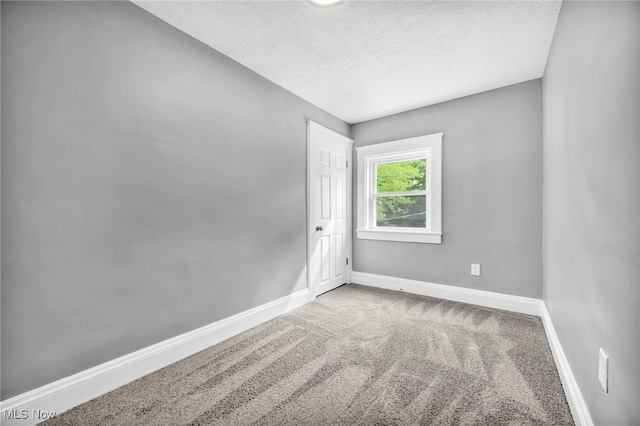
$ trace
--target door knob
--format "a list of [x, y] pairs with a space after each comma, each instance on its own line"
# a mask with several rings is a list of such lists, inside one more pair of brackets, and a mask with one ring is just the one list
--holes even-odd
[[323, 227], [319, 225], [317, 226], [316, 227], [316, 231], [323, 231]]

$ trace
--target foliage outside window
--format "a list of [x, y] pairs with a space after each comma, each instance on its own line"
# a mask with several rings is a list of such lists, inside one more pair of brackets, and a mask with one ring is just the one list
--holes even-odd
[[358, 238], [428, 243], [441, 243], [441, 148], [442, 134], [437, 134], [357, 148], [358, 154]]
[[426, 228], [426, 158], [411, 160], [390, 162], [376, 164], [376, 227], [405, 227]]

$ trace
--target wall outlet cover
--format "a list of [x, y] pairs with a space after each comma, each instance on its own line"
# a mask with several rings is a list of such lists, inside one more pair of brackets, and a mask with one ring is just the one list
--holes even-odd
[[602, 388], [603, 388], [604, 392], [608, 393], [608, 366], [609, 358], [601, 347], [599, 350], [599, 361], [598, 378]]
[[471, 275], [474, 276], [480, 276], [480, 264], [471, 264]]

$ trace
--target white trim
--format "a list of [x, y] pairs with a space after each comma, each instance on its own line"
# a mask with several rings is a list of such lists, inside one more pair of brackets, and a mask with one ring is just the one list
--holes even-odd
[[352, 282], [364, 285], [398, 291], [403, 291], [414, 294], [433, 297], [460, 302], [516, 312], [540, 316], [543, 305], [542, 300], [538, 299], [459, 287], [392, 277], [353, 271], [352, 276]]
[[[309, 299], [309, 289], [304, 289], [295, 293], [148, 347], [17, 396], [0, 402], [0, 416], [3, 425], [30, 425], [38, 423], [31, 417], [33, 410], [61, 413], [148, 374], [305, 304]], [[439, 298], [534, 315], [541, 317], [544, 327], [576, 426], [593, 426], [592, 419], [559, 340], [548, 312], [542, 300], [405, 279], [353, 271], [351, 281], [359, 284]], [[26, 410], [30, 418], [22, 420], [4, 420], [4, 410]]]
[[353, 269], [352, 270], [353, 262], [353, 188], [353, 178], [354, 170], [353, 153], [354, 149], [353, 146], [354, 142], [353, 139], [349, 139], [350, 141], [348, 149], [348, 166], [346, 171], [348, 176], [347, 184], [348, 190], [347, 188], [348, 197], [346, 205], [347, 205], [347, 215], [348, 219], [347, 226], [347, 250], [348, 256], [347, 279], [346, 283], [350, 283], [351, 281]]
[[[308, 289], [303, 289], [292, 294], [156, 344], [22, 394], [0, 402], [0, 417], [2, 425], [35, 425], [39, 420], [31, 418], [33, 410], [61, 413], [155, 371], [189, 356], [296, 308], [309, 302]], [[22, 420], [8, 420], [4, 418], [4, 410], [25, 410], [29, 418]]]
[[435, 233], [413, 230], [410, 232], [396, 228], [392, 230], [382, 229], [377, 229], [357, 230], [357, 235], [359, 239], [364, 239], [390, 241], [398, 241], [422, 243], [426, 243], [441, 244], [442, 233]]
[[442, 141], [443, 133], [437, 133], [428, 135], [415, 137], [399, 140], [356, 147], [356, 151], [360, 154], [367, 156], [385, 154], [396, 151], [420, 151], [424, 149], [425, 137], [429, 142]]
[[346, 283], [350, 283], [352, 270], [352, 245], [353, 222], [352, 217], [353, 171], [353, 140], [343, 135], [325, 127], [311, 120], [307, 120], [307, 190], [306, 194], [307, 206], [307, 286], [309, 290], [309, 301], [315, 300], [318, 293], [312, 281], [311, 255], [313, 251], [315, 229], [316, 223], [312, 223], [312, 182], [311, 171], [312, 135], [316, 137], [345, 148], [347, 157], [346, 159], [348, 166], [346, 166], [345, 171], [347, 182], [346, 200], [345, 204], [346, 210], [347, 228], [345, 233], [347, 258], [349, 259], [345, 276]]
[[[398, 241], [418, 243], [431, 243], [440, 244], [442, 232], [441, 214], [442, 210], [442, 146], [443, 132], [406, 139], [364, 146], [356, 148], [358, 165], [358, 212], [356, 233], [358, 238], [391, 241]], [[426, 208], [427, 228], [387, 228], [377, 227], [375, 223], [375, 200], [378, 196], [375, 187], [376, 165], [387, 162], [407, 160], [417, 158], [424, 158], [427, 162], [427, 188], [409, 193], [385, 193], [385, 196], [412, 195], [423, 195], [428, 194]]]
[[593, 422], [586, 404], [576, 380], [574, 376], [554, 328], [551, 318], [546, 308], [543, 303], [541, 312], [541, 316], [546, 334], [554, 357], [561, 381], [563, 385], [574, 421], [577, 426], [593, 426]]
[[311, 145], [312, 123], [316, 124], [309, 119], [307, 122], [307, 158], [306, 165], [307, 171], [306, 184], [306, 220], [307, 224], [306, 231], [307, 244], [306, 251], [306, 259], [307, 285], [309, 302], [315, 301], [316, 297], [315, 292], [311, 290], [311, 255], [313, 251], [312, 240], [310, 234], [310, 230], [312, 225], [311, 210], [311, 190], [312, 186], [311, 177], [311, 153], [312, 155]]

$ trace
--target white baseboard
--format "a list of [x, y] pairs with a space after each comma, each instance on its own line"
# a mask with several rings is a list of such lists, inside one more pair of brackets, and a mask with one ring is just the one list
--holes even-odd
[[[150, 373], [305, 304], [309, 302], [309, 290], [305, 289], [290, 295], [132, 353], [4, 401], [0, 402], [0, 424], [5, 425], [32, 425], [46, 419], [37, 417], [38, 413], [61, 413]], [[552, 351], [576, 426], [594, 426], [590, 414], [555, 331], [549, 314], [542, 300], [391, 277], [353, 271], [351, 282], [374, 287], [402, 291], [415, 294], [540, 316]], [[12, 414], [14, 419], [6, 418]]]
[[386, 289], [406, 292], [419, 295], [427, 296], [499, 309], [539, 316], [541, 316], [543, 304], [542, 300], [538, 299], [484, 291], [453, 286], [385, 276], [353, 271], [350, 282], [364, 285]]
[[559, 374], [561, 381], [563, 385], [574, 421], [577, 426], [593, 426], [593, 422], [586, 404], [569, 364], [554, 328], [552, 321], [546, 308], [543, 304], [541, 315], [545, 330]]
[[0, 424], [5, 425], [32, 425], [44, 420], [43, 416], [38, 419], [38, 414], [54, 412], [59, 414], [92, 399], [175, 362], [305, 304], [309, 302], [309, 290], [305, 289], [295, 293], [167, 340], [22, 394], [0, 402]]

